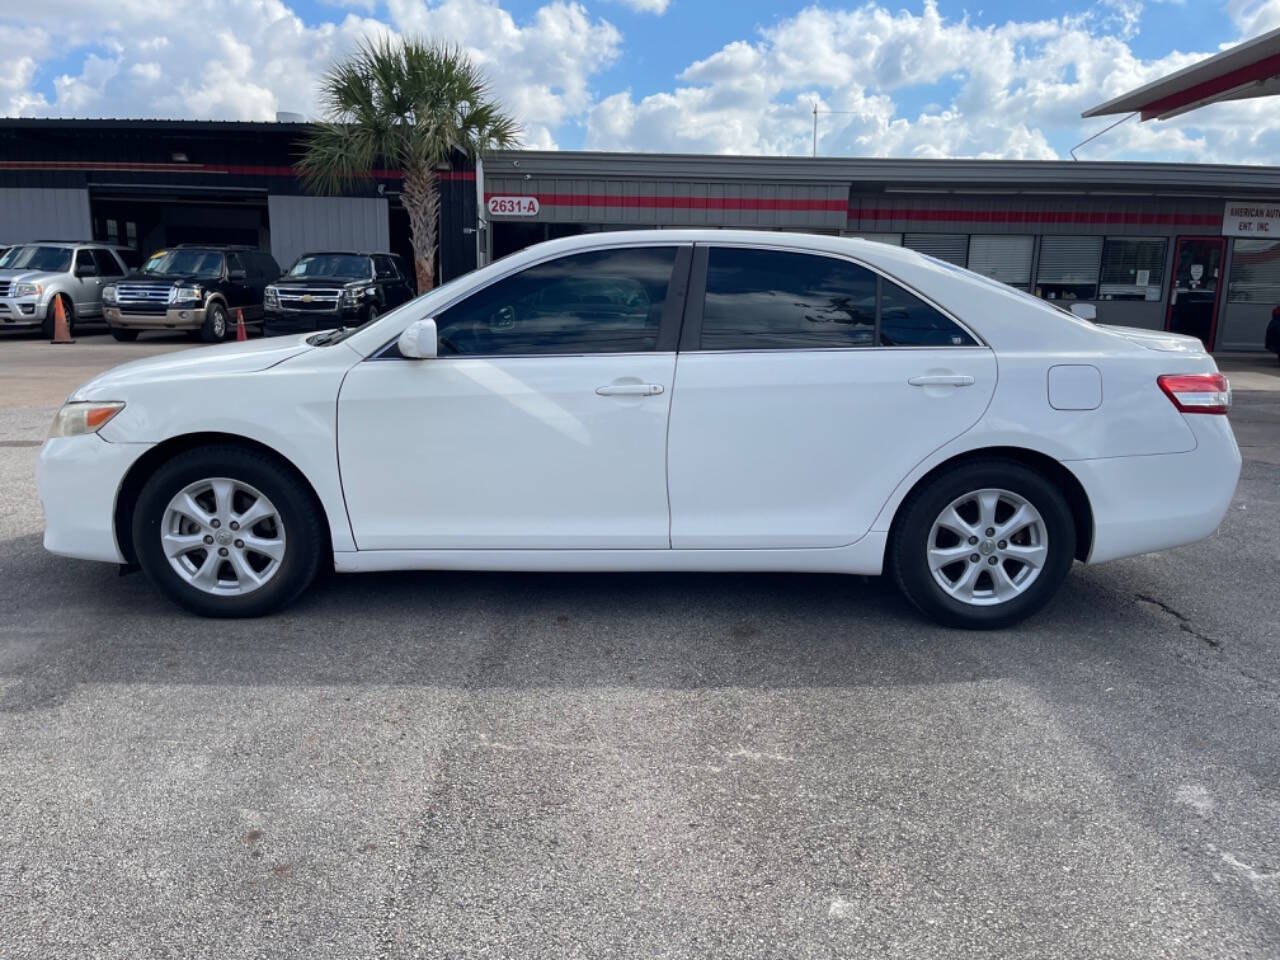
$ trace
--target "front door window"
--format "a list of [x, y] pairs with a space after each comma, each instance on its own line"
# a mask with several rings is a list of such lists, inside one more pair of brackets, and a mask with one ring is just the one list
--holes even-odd
[[1224, 243], [1221, 237], [1190, 237], [1179, 239], [1177, 243], [1167, 326], [1168, 331], [1196, 336], [1210, 351], [1213, 346]]

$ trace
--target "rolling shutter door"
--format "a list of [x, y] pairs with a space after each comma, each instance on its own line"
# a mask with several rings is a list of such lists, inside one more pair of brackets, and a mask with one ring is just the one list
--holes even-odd
[[903, 246], [916, 251], [962, 267], [966, 266], [968, 249], [968, 236], [963, 234], [934, 234], [906, 233], [903, 239]]
[[1101, 236], [1047, 236], [1042, 239], [1037, 282], [1046, 284], [1092, 285], [1097, 283], [1100, 268], [1103, 240]]
[[1025, 289], [1029, 285], [1034, 238], [1028, 235], [973, 235], [969, 248], [969, 269], [998, 281]]

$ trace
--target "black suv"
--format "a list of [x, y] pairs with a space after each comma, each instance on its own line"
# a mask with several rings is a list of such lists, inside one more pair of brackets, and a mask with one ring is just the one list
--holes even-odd
[[388, 253], [346, 252], [303, 253], [284, 276], [266, 288], [264, 304], [265, 316], [264, 333], [269, 336], [289, 333], [308, 332], [362, 324], [411, 299], [416, 293], [400, 257]]
[[281, 271], [271, 254], [246, 246], [182, 244], [152, 253], [141, 269], [102, 289], [104, 315], [115, 339], [132, 342], [142, 330], [187, 330], [209, 343], [224, 340], [234, 323], [237, 310], [242, 310], [246, 323], [262, 323], [264, 289]]

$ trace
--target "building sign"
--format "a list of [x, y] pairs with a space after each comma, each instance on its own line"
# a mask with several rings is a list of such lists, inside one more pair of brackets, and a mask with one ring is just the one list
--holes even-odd
[[487, 211], [492, 216], [536, 216], [540, 209], [539, 202], [536, 197], [524, 196], [490, 196], [487, 201]]
[[1227, 236], [1273, 238], [1280, 239], [1280, 203], [1246, 202], [1230, 201], [1226, 204], [1223, 221], [1223, 235]]

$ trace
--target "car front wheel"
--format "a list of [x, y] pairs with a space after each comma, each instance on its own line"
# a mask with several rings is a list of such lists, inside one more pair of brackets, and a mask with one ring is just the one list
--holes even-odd
[[205, 319], [199, 333], [201, 338], [206, 342], [214, 343], [223, 341], [226, 336], [228, 323], [226, 310], [221, 303], [214, 302], [207, 308]]
[[942, 472], [907, 497], [890, 542], [892, 571], [902, 591], [923, 612], [946, 625], [974, 629], [994, 629], [1013, 625], [1038, 611], [1054, 596], [1070, 569], [1075, 553], [1075, 526], [1070, 507], [1055, 485], [1040, 473], [1016, 461], [974, 461]]
[[302, 483], [272, 457], [245, 448], [220, 446], [186, 451], [160, 467], [142, 489], [134, 511], [132, 534], [137, 559], [148, 577], [175, 602], [201, 615], [216, 617], [250, 617], [266, 614], [292, 601], [315, 578], [324, 541], [319, 512]]

